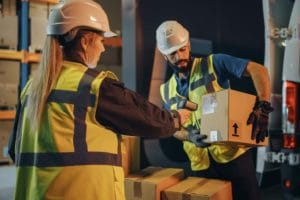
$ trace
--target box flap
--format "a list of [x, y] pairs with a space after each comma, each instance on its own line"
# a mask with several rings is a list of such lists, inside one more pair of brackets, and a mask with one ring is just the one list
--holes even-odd
[[173, 186], [165, 190], [163, 195], [164, 199], [165, 200], [178, 200], [185, 199], [183, 200], [198, 199], [196, 200], [213, 199], [215, 200], [220, 199], [224, 199], [228, 200], [232, 199], [232, 193], [231, 184], [230, 182], [216, 179], [210, 179], [194, 177], [188, 177], [188, 178]]
[[141, 199], [146, 200], [159, 200], [160, 198], [161, 191], [177, 183], [184, 178], [184, 173], [183, 169], [171, 168], [152, 167], [148, 167], [135, 174], [131, 174], [125, 178], [125, 186], [126, 196], [128, 199], [137, 200]]

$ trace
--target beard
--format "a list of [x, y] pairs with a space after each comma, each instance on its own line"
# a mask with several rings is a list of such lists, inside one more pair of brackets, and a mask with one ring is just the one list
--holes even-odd
[[[178, 61], [174, 64], [168, 61], [169, 66], [171, 67], [175, 74], [176, 73], [186, 73], [190, 71], [192, 64], [192, 62], [193, 60], [191, 56], [189, 59], [183, 59]], [[185, 67], [179, 67], [178, 65], [183, 62], [186, 62], [187, 64], [187, 66]]]
[[179, 67], [176, 65], [169, 63], [170, 67], [172, 68], [175, 73], [185, 73], [189, 71], [189, 66], [185, 67]]

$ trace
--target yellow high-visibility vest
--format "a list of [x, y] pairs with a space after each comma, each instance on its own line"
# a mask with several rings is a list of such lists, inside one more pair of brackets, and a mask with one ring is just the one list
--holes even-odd
[[[219, 91], [223, 89], [217, 82], [217, 76], [214, 70], [213, 65], [212, 54], [206, 58], [195, 58], [193, 62], [189, 81], [188, 96], [188, 100], [198, 104], [198, 109], [192, 112], [190, 119], [184, 124], [185, 127], [192, 126], [197, 128], [201, 130], [202, 97], [205, 94]], [[184, 149], [188, 156], [191, 162], [191, 168], [195, 171], [207, 169], [210, 165], [208, 151], [216, 162], [222, 163], [226, 163], [236, 158], [243, 153], [249, 148], [245, 147], [239, 147], [236, 145], [228, 144], [212, 145], [207, 148], [198, 148], [192, 143], [188, 141], [184, 141], [183, 144]], [[186, 101], [186, 97], [181, 96], [176, 90], [177, 86], [177, 82], [174, 73], [166, 83], [161, 85], [160, 90], [161, 95], [163, 100], [165, 104], [169, 105], [170, 109], [177, 109], [182, 108], [183, 103], [182, 102]]]
[[105, 77], [117, 79], [115, 75], [111, 72], [98, 72], [78, 63], [68, 62], [64, 62], [62, 71], [54, 87], [51, 91], [44, 110], [39, 130], [35, 132], [30, 132], [30, 126], [31, 122], [26, 115], [27, 111], [26, 100], [31, 83], [30, 80], [23, 90], [21, 100], [22, 110], [19, 128], [17, 133], [16, 148], [17, 181], [16, 186], [15, 199], [29, 200], [52, 199], [77, 200], [124, 200], [124, 177], [123, 170], [121, 166], [121, 155], [120, 136], [109, 129], [98, 123], [95, 117], [98, 101], [101, 96], [99, 89]]

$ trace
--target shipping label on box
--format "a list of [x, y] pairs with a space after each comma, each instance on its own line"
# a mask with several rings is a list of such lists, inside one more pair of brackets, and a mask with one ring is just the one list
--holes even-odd
[[232, 200], [232, 187], [230, 182], [216, 179], [210, 179], [195, 177], [189, 177], [175, 185], [170, 187], [162, 192], [162, 200], [217, 200]]
[[184, 173], [183, 169], [171, 168], [149, 167], [135, 174], [132, 174], [125, 178], [125, 192], [127, 200], [161, 200], [161, 191], [177, 183], [184, 178]]
[[209, 137], [204, 141], [211, 143], [234, 143], [244, 145], [244, 144], [249, 145], [265, 146], [268, 145], [268, 138], [266, 138], [264, 142], [256, 143], [256, 141], [251, 139], [252, 131], [252, 124], [247, 125], [247, 121], [249, 116], [253, 109], [256, 100], [256, 96], [229, 89], [228, 90], [224, 90], [214, 93], [208, 94], [203, 96], [202, 101], [201, 131], [201, 133], [206, 135]]

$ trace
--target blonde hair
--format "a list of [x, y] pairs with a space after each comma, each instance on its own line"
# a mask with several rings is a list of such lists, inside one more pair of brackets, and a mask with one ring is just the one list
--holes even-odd
[[29, 90], [27, 107], [28, 111], [28, 118], [31, 122], [31, 129], [34, 133], [37, 129], [38, 130], [46, 102], [50, 92], [56, 82], [59, 75], [62, 67], [63, 57], [63, 52], [58, 40], [54, 37], [50, 36], [47, 36], [43, 50], [42, 57], [37, 70], [32, 79], [32, 82]]

